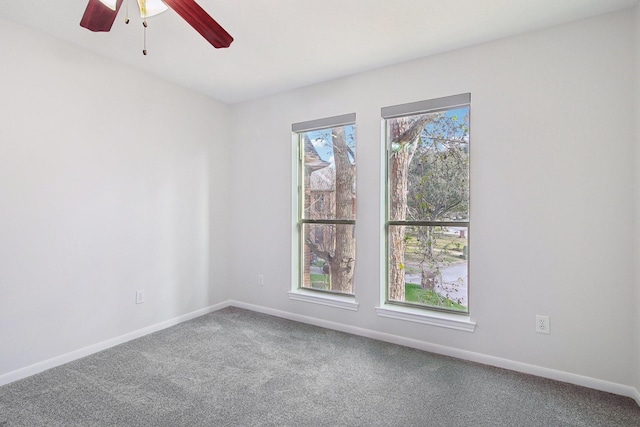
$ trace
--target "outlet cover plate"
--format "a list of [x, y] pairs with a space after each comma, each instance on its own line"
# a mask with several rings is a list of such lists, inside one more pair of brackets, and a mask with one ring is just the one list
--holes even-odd
[[550, 331], [549, 316], [540, 315], [536, 315], [536, 331], [537, 333], [546, 334], [550, 334]]

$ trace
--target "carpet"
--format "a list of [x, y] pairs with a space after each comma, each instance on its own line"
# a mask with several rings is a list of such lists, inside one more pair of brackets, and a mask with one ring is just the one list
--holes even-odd
[[640, 426], [640, 408], [632, 399], [559, 382], [460, 360], [232, 307], [228, 307], [13, 383], [0, 388], [0, 427], [30, 426], [339, 426]]

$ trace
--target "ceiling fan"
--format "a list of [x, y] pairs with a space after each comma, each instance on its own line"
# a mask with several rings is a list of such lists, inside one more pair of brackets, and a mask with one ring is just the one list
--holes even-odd
[[[170, 8], [176, 12], [211, 44], [216, 48], [224, 48], [229, 47], [233, 40], [232, 36], [221, 26], [200, 6], [193, 0], [137, 0], [141, 17], [145, 20], [143, 23], [146, 29], [146, 18], [160, 13]], [[89, 0], [88, 4], [80, 23], [81, 26], [95, 32], [109, 32], [124, 0]], [[146, 49], [142, 52], [146, 54]], [[129, 23], [127, 18], [125, 22]]]

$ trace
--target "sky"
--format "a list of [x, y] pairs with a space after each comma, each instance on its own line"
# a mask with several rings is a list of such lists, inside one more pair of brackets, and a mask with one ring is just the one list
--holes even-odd
[[[331, 128], [323, 129], [305, 132], [312, 143], [321, 159], [333, 164], [333, 150], [330, 132]], [[356, 152], [356, 124], [345, 125], [345, 133], [349, 141], [348, 141], [354, 153]], [[461, 121], [469, 112], [469, 106], [453, 109], [445, 111], [445, 115], [451, 117], [456, 117]]]

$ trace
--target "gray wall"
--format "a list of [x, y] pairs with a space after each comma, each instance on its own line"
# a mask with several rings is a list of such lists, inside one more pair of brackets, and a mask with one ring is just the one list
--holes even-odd
[[640, 240], [639, 236], [640, 228], [640, 3], [635, 9], [635, 104], [636, 108], [635, 111], [634, 122], [636, 125], [636, 151], [635, 178], [636, 186], [634, 190], [635, 200], [635, 240], [636, 248], [634, 260], [636, 260], [635, 283], [635, 299], [634, 306], [636, 315], [635, 324], [635, 386], [638, 396], [638, 400], [640, 400], [640, 262], [636, 262], [640, 257]]
[[[617, 383], [629, 385], [634, 359], [628, 345], [635, 335], [634, 278], [634, 157], [635, 137], [633, 84], [633, 19], [626, 11], [485, 44], [244, 103], [233, 108], [233, 120], [237, 124], [235, 132], [240, 141], [231, 150], [232, 211], [233, 219], [230, 265], [234, 273], [232, 298], [246, 303], [438, 345]], [[380, 302], [380, 160], [381, 154], [380, 107], [456, 94], [471, 91], [472, 197], [471, 264], [470, 268], [471, 318], [478, 323], [474, 334], [378, 317], [374, 309]], [[357, 255], [355, 285], [360, 309], [356, 312], [289, 300], [286, 293], [291, 289], [291, 123], [353, 112], [357, 113]], [[534, 333], [535, 314], [550, 315], [551, 335]], [[257, 274], [265, 275], [265, 286], [258, 286]]]
[[[0, 26], [0, 56], [2, 60], [0, 88], [0, 248], [0, 375], [143, 328], [226, 300], [226, 238], [227, 161], [227, 106], [52, 39], [3, 20]], [[139, 305], [134, 304], [136, 290], [145, 289], [147, 302]]]

